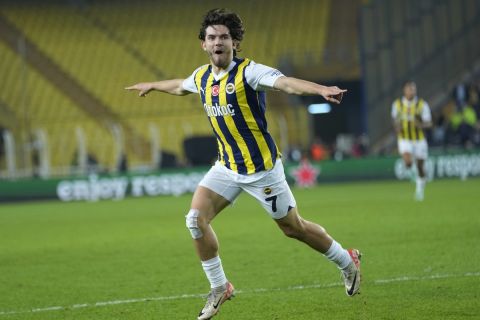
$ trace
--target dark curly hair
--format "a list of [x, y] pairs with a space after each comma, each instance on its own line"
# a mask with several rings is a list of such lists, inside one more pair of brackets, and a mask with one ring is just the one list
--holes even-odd
[[409, 79], [405, 81], [402, 84], [402, 88], [404, 88], [408, 85], [412, 85], [416, 86], [415, 80], [414, 82], [412, 79]]
[[236, 55], [236, 51], [240, 51], [240, 43], [243, 39], [243, 37], [245, 30], [243, 26], [243, 23], [239, 15], [227, 9], [223, 8], [217, 8], [211, 10], [207, 12], [203, 19], [200, 30], [198, 38], [203, 41], [205, 41], [206, 34], [206, 30], [209, 26], [218, 25], [223, 25], [227, 27], [233, 40], [237, 41], [237, 50], [234, 50], [234, 55]]

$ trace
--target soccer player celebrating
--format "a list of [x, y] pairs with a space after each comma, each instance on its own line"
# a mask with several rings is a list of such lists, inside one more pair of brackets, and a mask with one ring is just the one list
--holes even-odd
[[416, 201], [423, 201], [426, 182], [426, 176], [424, 164], [428, 156], [428, 147], [423, 130], [432, 126], [430, 109], [427, 102], [417, 97], [417, 90], [415, 82], [411, 81], [406, 81], [403, 86], [403, 97], [395, 100], [392, 105], [391, 114], [398, 139], [398, 150], [410, 175], [412, 176], [412, 165], [414, 160], [416, 160], [417, 171], [415, 197]]
[[218, 159], [199, 184], [193, 196], [190, 209], [186, 216], [186, 225], [190, 232], [198, 255], [211, 288], [205, 305], [198, 315], [198, 319], [209, 319], [216, 315], [221, 305], [234, 295], [234, 287], [227, 279], [218, 253], [219, 244], [215, 233], [210, 224], [217, 214], [236, 199], [241, 192], [245, 191], [258, 200], [286, 236], [300, 240], [336, 264], [341, 271], [348, 296], [353, 296], [359, 291], [360, 279], [360, 252], [355, 249], [346, 250], [327, 233], [323, 227], [304, 219], [299, 215], [295, 199], [286, 180], [279, 150], [268, 130], [265, 114], [265, 90], [278, 90], [295, 95], [318, 95], [333, 103], [340, 103], [345, 90], [320, 85], [312, 82], [284, 76], [280, 71], [245, 58], [237, 57], [244, 32], [243, 23], [238, 15], [225, 9], [213, 9], [206, 13], [201, 26], [199, 36], [201, 46], [211, 62], [196, 69], [188, 78], [136, 84], [125, 89], [138, 90], [141, 97], [154, 90], [175, 95], [198, 93], [217, 140], [218, 148]]

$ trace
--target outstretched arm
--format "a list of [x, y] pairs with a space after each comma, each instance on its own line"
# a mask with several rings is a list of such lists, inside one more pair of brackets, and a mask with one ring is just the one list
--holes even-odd
[[174, 79], [170, 80], [166, 80], [155, 82], [150, 82], [140, 83], [124, 88], [127, 90], [139, 90], [139, 97], [144, 97], [150, 92], [154, 90], [180, 96], [185, 95], [191, 93], [183, 88], [182, 84], [185, 79]]
[[392, 104], [391, 108], [391, 112], [392, 124], [396, 134], [400, 134], [401, 130], [401, 120], [399, 117], [398, 111], [399, 105], [399, 100], [395, 100]]
[[329, 87], [325, 86], [312, 82], [291, 77], [286, 77], [284, 76], [277, 79], [274, 84], [274, 88], [282, 91], [289, 94], [302, 95], [319, 95], [324, 97], [327, 101], [335, 103], [340, 103], [343, 97], [343, 93], [347, 92], [347, 90], [341, 89], [335, 86]]
[[424, 105], [422, 109], [422, 113], [419, 115], [415, 117], [415, 125], [417, 128], [424, 129], [428, 129], [432, 127], [432, 120], [431, 111], [429, 106], [427, 102], [424, 102]]

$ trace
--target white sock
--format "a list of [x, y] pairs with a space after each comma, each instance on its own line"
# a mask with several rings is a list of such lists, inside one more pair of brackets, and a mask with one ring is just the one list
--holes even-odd
[[425, 187], [426, 181], [426, 179], [425, 178], [417, 177], [416, 182], [416, 190], [418, 191], [422, 191], [422, 193]]
[[227, 283], [227, 281], [222, 265], [221, 260], [218, 256], [206, 261], [202, 261], [202, 266], [211, 286], [211, 288], [215, 288], [223, 286]]
[[345, 269], [352, 261], [352, 259], [347, 251], [348, 250], [343, 249], [341, 245], [337, 242], [334, 239], [328, 251], [324, 254], [326, 258], [333, 262], [337, 265], [339, 269]]

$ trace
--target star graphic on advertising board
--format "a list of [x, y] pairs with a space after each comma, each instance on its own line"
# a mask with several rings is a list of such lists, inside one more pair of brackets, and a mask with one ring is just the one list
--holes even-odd
[[291, 175], [294, 177], [296, 185], [300, 187], [310, 187], [316, 185], [317, 180], [320, 170], [310, 164], [309, 160], [303, 160], [299, 166], [291, 171]]

